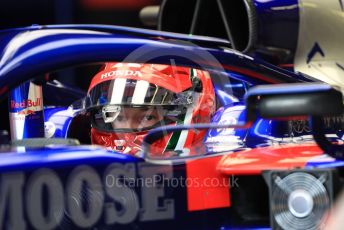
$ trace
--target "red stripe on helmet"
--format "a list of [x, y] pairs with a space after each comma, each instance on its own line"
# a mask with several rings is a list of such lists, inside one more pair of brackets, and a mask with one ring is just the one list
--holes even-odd
[[179, 93], [190, 88], [192, 85], [190, 78], [190, 68], [175, 66], [164, 65], [156, 64], [146, 64], [124, 63], [106, 63], [105, 69], [94, 76], [92, 80], [88, 91], [98, 84], [109, 80], [113, 80], [119, 78], [123, 78], [137, 80], [144, 80], [156, 85], [164, 88], [176, 93]]

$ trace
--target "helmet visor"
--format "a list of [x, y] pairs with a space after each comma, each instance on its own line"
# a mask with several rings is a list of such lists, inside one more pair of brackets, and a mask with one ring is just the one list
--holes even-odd
[[112, 132], [138, 132], [148, 130], [158, 126], [166, 125], [177, 122], [182, 119], [185, 114], [185, 107], [179, 107], [169, 108], [158, 106], [137, 106], [115, 105], [106, 105], [95, 108], [91, 110], [92, 122], [93, 127], [103, 131]]
[[104, 105], [153, 105], [160, 106], [183, 105], [187, 105], [192, 104], [193, 98], [192, 91], [186, 91], [179, 93], [175, 93], [170, 91], [166, 89], [150, 83], [144, 80], [136, 80], [121, 78], [116, 78], [116, 79], [103, 82], [97, 85], [90, 90], [88, 95], [89, 99], [89, 107], [92, 107]]

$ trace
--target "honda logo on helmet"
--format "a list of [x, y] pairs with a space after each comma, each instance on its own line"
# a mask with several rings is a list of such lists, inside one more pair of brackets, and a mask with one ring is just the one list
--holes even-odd
[[136, 76], [141, 77], [142, 75], [140, 71], [126, 70], [117, 70], [113, 71], [107, 72], [101, 75], [101, 79], [103, 79], [115, 76]]

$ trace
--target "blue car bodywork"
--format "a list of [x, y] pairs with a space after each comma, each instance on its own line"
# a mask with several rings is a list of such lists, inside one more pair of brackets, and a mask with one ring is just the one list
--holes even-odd
[[[79, 146], [49, 146], [38, 148], [4, 147], [0, 160], [0, 227], [6, 229], [53, 229], [57, 228], [138, 229], [166, 228], [200, 229], [258, 229], [269, 226], [269, 219], [266, 210], [256, 216], [247, 214], [248, 218], [240, 217], [240, 209], [231, 208], [229, 200], [229, 186], [220, 189], [220, 195], [216, 199], [208, 194], [216, 187], [199, 189], [204, 200], [199, 200], [203, 208], [192, 208], [194, 204], [188, 203], [191, 189], [181, 186], [176, 187], [163, 185], [174, 178], [189, 178], [191, 171], [187, 161], [181, 165], [166, 165], [152, 164], [140, 159], [114, 152], [110, 152], [103, 148], [87, 145]], [[187, 66], [204, 69], [212, 73], [233, 79], [232, 84], [228, 86], [214, 83], [216, 94], [222, 105], [213, 118], [214, 123], [229, 119], [239, 122], [244, 120], [244, 106], [242, 98], [233, 97], [226, 87], [233, 92], [241, 90], [244, 94], [249, 86], [260, 84], [306, 82], [311, 80], [301, 74], [290, 72], [230, 49], [227, 41], [219, 39], [112, 26], [82, 25], [69, 25], [37, 26], [0, 31], [0, 95], [3, 99], [13, 87], [44, 73], [83, 64], [116, 61], [170, 64], [172, 59], [176, 65]], [[271, 145], [271, 140], [277, 141], [284, 137], [287, 129], [285, 122], [260, 120], [252, 130], [234, 130], [230, 135], [238, 137], [236, 144], [237, 149], [227, 149], [227, 153], [244, 148], [253, 148]], [[61, 115], [69, 108], [61, 107], [45, 108], [45, 120], [53, 123], [57, 126], [54, 137], [68, 138], [68, 130], [73, 115]], [[216, 171], [216, 165], [221, 157], [215, 152], [221, 152], [218, 147], [208, 149], [209, 154], [204, 158], [210, 160], [204, 170], [211, 172]], [[156, 179], [155, 186], [142, 186], [135, 182], [147, 179]], [[220, 133], [215, 130], [210, 130], [205, 140], [218, 137]], [[337, 167], [343, 162], [326, 161], [329, 167]], [[206, 200], [220, 200], [219, 204], [207, 204]], [[84, 94], [75, 90], [76, 99]], [[325, 167], [323, 162], [319, 161], [320, 167]], [[313, 162], [312, 167], [318, 164]]]

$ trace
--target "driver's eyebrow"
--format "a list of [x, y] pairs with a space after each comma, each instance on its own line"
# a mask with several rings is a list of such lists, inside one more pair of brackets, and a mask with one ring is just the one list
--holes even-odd
[[141, 111], [145, 111], [154, 110], [154, 108], [140, 108]]

